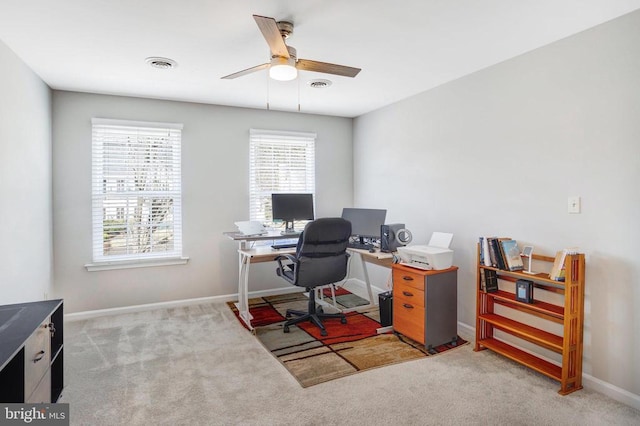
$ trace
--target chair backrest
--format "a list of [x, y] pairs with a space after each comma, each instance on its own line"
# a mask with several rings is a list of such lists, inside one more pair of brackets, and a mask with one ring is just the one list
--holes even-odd
[[346, 250], [351, 233], [351, 222], [341, 218], [322, 218], [308, 223], [300, 236], [296, 252], [297, 262], [296, 270], [297, 279], [295, 284], [302, 287], [313, 287], [338, 282], [346, 276], [347, 270], [347, 262], [349, 255]]

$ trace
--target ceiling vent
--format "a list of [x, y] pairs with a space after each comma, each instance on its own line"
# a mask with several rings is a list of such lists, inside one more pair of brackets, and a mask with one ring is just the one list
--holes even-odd
[[308, 82], [308, 85], [312, 88], [321, 89], [329, 87], [333, 83], [329, 80], [323, 79], [316, 79]]
[[155, 68], [162, 69], [169, 69], [177, 67], [177, 62], [173, 60], [168, 58], [158, 57], [149, 57], [144, 60], [150, 65]]

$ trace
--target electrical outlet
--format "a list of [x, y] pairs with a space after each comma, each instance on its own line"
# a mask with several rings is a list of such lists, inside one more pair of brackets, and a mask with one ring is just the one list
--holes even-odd
[[577, 214], [581, 213], [581, 201], [579, 196], [569, 196], [568, 199], [568, 213], [573, 214]]

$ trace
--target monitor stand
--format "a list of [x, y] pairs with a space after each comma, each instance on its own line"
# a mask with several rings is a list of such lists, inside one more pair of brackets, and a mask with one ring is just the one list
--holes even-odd
[[295, 231], [294, 226], [294, 222], [292, 221], [287, 221], [289, 220], [285, 221], [285, 230], [281, 231], [281, 235], [294, 235], [299, 233]]

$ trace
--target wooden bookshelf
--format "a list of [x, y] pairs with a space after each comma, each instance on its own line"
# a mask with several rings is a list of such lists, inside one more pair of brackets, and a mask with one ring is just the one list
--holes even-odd
[[[565, 395], [582, 388], [583, 331], [584, 315], [585, 258], [583, 254], [572, 254], [566, 256], [564, 265], [566, 274], [564, 282], [551, 280], [546, 273], [530, 274], [484, 266], [480, 261], [480, 249], [478, 245], [477, 280], [477, 303], [475, 352], [486, 349], [491, 350], [560, 382], [561, 387], [558, 393]], [[499, 281], [514, 281], [521, 279], [533, 281], [535, 289], [533, 303], [526, 303], [515, 300], [515, 294], [502, 288], [493, 293], [484, 292], [482, 285], [482, 270], [493, 270], [497, 272]], [[562, 362], [558, 365], [494, 337], [496, 329], [562, 355]], [[562, 335], [557, 335], [525, 323], [521, 317], [534, 316], [563, 326]], [[549, 292], [563, 295], [563, 305], [545, 302], [538, 299], [540, 293]], [[535, 260], [553, 263], [555, 258], [533, 254]], [[526, 313], [517, 320], [508, 317], [509, 313], [515, 311]], [[494, 309], [497, 304], [505, 308], [498, 315]]]

